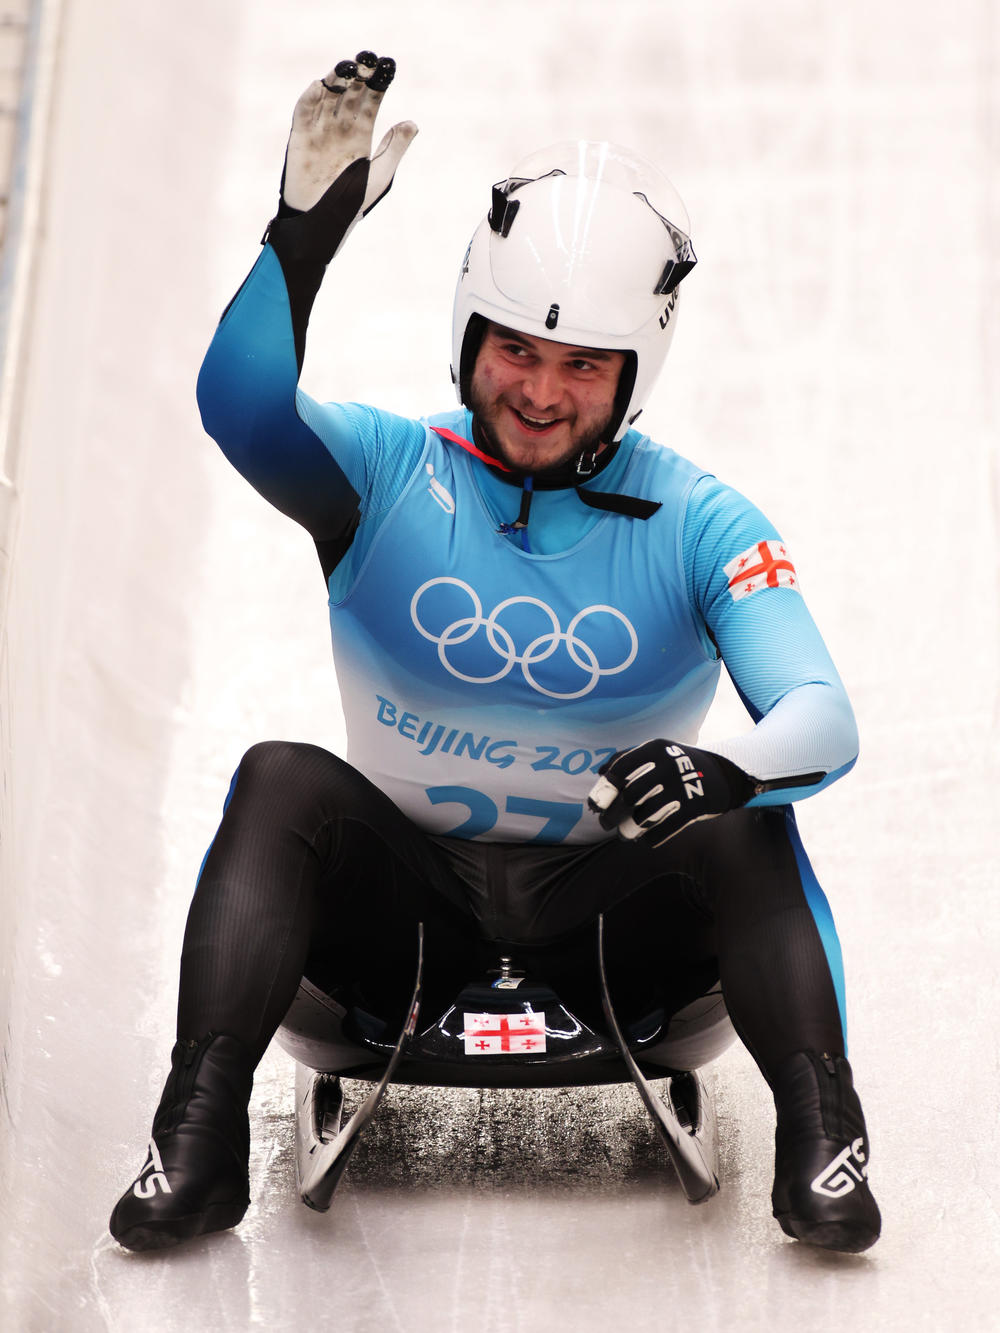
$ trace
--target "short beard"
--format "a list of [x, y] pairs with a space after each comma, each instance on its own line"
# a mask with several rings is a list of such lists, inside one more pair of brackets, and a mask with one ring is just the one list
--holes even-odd
[[[586, 435], [561, 459], [535, 471], [532, 475], [544, 477], [574, 470], [576, 461], [583, 455], [595, 453], [609, 433], [613, 414], [609, 413], [605, 421], [597, 428]], [[485, 421], [482, 402], [470, 382], [466, 396], [467, 404], [473, 418], [473, 430], [481, 437], [480, 442], [491, 456], [501, 461], [508, 470], [519, 475], [524, 475], [523, 470], [512, 463], [505, 457], [501, 444]]]

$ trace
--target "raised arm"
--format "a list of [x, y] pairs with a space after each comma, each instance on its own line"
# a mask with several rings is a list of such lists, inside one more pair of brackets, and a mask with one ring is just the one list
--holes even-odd
[[319, 545], [337, 551], [350, 541], [381, 439], [377, 416], [363, 409], [316, 403], [298, 388], [310, 312], [326, 268], [355, 225], [389, 190], [397, 164], [417, 130], [410, 121], [392, 127], [373, 154], [371, 137], [378, 108], [394, 74], [394, 62], [363, 51], [355, 61], [341, 61], [326, 78], [312, 83], [296, 104], [285, 160], [278, 212], [266, 231], [263, 252], [224, 314], [203, 362], [198, 384], [198, 399], [204, 426], [236, 468], [271, 503], [307, 528]]

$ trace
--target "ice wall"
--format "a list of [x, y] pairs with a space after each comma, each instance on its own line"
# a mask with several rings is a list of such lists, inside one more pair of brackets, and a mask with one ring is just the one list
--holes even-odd
[[[157, 20], [115, 4], [67, 6], [58, 36], [56, 105], [47, 150], [41, 221], [33, 234], [38, 269], [17, 386], [20, 408], [6, 458], [17, 457], [13, 539], [3, 636], [4, 778], [3, 957], [9, 979], [4, 1029], [2, 1169], [4, 1208], [3, 1277], [13, 1308], [27, 1319], [38, 1301], [63, 1309], [58, 1276], [86, 1204], [78, 1185], [91, 1156], [106, 1153], [116, 1094], [108, 1077], [123, 1059], [132, 1068], [163, 924], [156, 900], [165, 858], [160, 809], [169, 765], [172, 718], [180, 707], [189, 641], [182, 584], [194, 581], [198, 543], [207, 511], [191, 378], [211, 322], [203, 216], [224, 162], [227, 115], [211, 115], [212, 81], [234, 17], [221, 4], [197, 21], [203, 39], [194, 50], [176, 11]], [[17, 1209], [40, 1189], [49, 1197], [31, 1223]]]
[[[12, 1034], [18, 972], [24, 973], [19, 942], [31, 914], [22, 910], [25, 894], [14, 887], [30, 885], [31, 849], [37, 822], [15, 808], [15, 785], [18, 780], [37, 792], [44, 746], [22, 744], [15, 763], [15, 736], [40, 735], [38, 679], [14, 692], [15, 662], [31, 630], [6, 615], [25, 473], [20, 411], [32, 321], [35, 273], [59, 15], [59, 4], [9, 4], [0, 18], [0, 265], [0, 1032], [2, 1039], [0, 1066], [0, 1107], [10, 1125], [21, 1084]], [[0, 1175], [13, 1147], [13, 1133], [0, 1136]]]

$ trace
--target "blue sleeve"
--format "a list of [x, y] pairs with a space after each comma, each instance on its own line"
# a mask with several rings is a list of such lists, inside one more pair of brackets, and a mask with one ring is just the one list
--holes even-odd
[[384, 510], [401, 490], [424, 448], [425, 430], [419, 423], [356, 404], [319, 404], [297, 387], [299, 368], [288, 291], [281, 264], [269, 244], [222, 318], [203, 363], [198, 382], [198, 400], [205, 429], [219, 445], [226, 457], [264, 498], [307, 529], [318, 544], [346, 548], [360, 522], [371, 513]]
[[[745, 497], [711, 477], [704, 477], [693, 487], [685, 517], [683, 541], [691, 604], [702, 620], [755, 724], [754, 730], [713, 747], [758, 780], [758, 794], [748, 803], [752, 806], [782, 804], [814, 794], [850, 770], [857, 758], [857, 730], [849, 699], [798, 586], [798, 576], [774, 526]], [[736, 566], [748, 553], [765, 571], [749, 594]], [[776, 556], [782, 556], [777, 586], [768, 586], [767, 557], [757, 558], [761, 542]]]

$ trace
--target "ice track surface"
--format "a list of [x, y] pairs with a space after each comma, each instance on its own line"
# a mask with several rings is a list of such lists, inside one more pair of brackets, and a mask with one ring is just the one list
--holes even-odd
[[[647, 3], [384, 4], [65, 0], [19, 427], [17, 518], [2, 657], [4, 1040], [0, 1113], [0, 1327], [14, 1331], [440, 1330], [831, 1330], [996, 1329], [1000, 1283], [997, 838], [998, 718], [997, 368], [1000, 364], [1000, 23], [993, 0], [956, 0], [947, 10], [891, 0]], [[620, 139], [662, 163], [689, 205], [699, 258], [665, 376], [644, 418], [652, 432], [748, 492], [778, 521], [858, 711], [863, 745], [856, 773], [800, 810], [804, 839], [834, 907], [846, 955], [852, 1057], [868, 1115], [884, 1240], [866, 1256], [825, 1256], [786, 1241], [769, 1215], [772, 1113], [766, 1089], [740, 1048], [708, 1072], [721, 1116], [722, 1194], [700, 1209], [687, 1206], [631, 1090], [563, 1093], [392, 1092], [327, 1215], [310, 1214], [294, 1196], [291, 1062], [272, 1051], [254, 1091], [251, 1211], [240, 1228], [169, 1253], [127, 1256], [106, 1235], [108, 1211], [141, 1163], [172, 1037], [177, 960], [187, 902], [235, 765], [252, 741], [277, 736], [338, 746], [341, 733], [319, 570], [309, 540], [258, 500], [200, 433], [194, 379], [217, 316], [253, 261], [275, 197], [291, 108], [305, 82], [367, 45], [400, 61], [385, 116], [422, 127], [390, 196], [355, 233], [319, 298], [304, 377], [308, 389], [416, 414], [449, 404], [450, 302], [458, 263], [493, 182], [530, 148], [574, 134]], [[703, 739], [735, 726], [739, 707], [724, 698]]]

